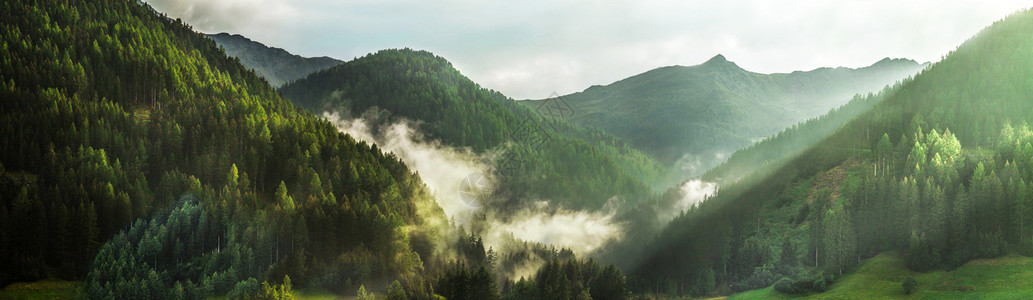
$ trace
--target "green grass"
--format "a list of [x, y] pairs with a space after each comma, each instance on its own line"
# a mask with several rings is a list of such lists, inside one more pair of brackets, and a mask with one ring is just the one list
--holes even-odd
[[45, 280], [43, 281], [20, 283], [13, 283], [0, 290], [0, 299], [71, 299], [84, 298], [82, 291], [82, 282], [65, 281], [55, 280]]
[[[982, 259], [974, 260], [953, 271], [935, 271], [923, 273], [913, 272], [905, 268], [903, 259], [897, 252], [886, 252], [865, 261], [858, 270], [837, 280], [826, 293], [801, 296], [795, 296], [783, 294], [776, 291], [771, 287], [731, 295], [728, 299], [884, 299], [889, 298], [912, 299], [1033, 299], [1033, 258], [1011, 255], [993, 259]], [[911, 295], [904, 295], [901, 283], [909, 275], [914, 276], [919, 284]]]

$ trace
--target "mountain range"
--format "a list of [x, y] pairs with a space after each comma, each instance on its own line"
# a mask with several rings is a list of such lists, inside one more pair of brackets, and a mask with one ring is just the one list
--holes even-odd
[[[549, 199], [553, 204], [576, 208], [600, 209], [613, 197], [636, 203], [650, 196], [650, 183], [657, 181], [666, 172], [666, 168], [614, 137], [596, 129], [574, 126], [562, 120], [542, 115], [497, 92], [483, 88], [460, 73], [448, 61], [429, 52], [406, 49], [393, 49], [380, 51], [314, 74], [281, 87], [279, 92], [298, 105], [319, 112], [340, 112], [351, 118], [361, 117], [371, 110], [384, 113], [372, 125], [377, 128], [403, 121], [413, 122], [420, 132], [451, 147], [467, 148], [478, 154], [496, 157], [491, 164], [518, 162], [512, 166], [513, 175], [497, 174], [503, 187], [495, 191], [512, 193], [512, 199]], [[537, 137], [528, 140], [527, 133]], [[498, 165], [503, 172], [509, 169]]]
[[[1033, 54], [1033, 10], [1022, 10], [990, 25], [936, 62], [928, 65], [902, 59], [885, 59], [863, 69], [827, 68], [783, 74], [749, 73], [719, 54], [701, 65], [661, 67], [608, 85], [549, 99], [518, 101], [471, 81], [443, 58], [426, 51], [388, 48], [344, 63], [329, 58], [307, 59], [235, 35], [204, 35], [136, 0], [106, 0], [53, 3], [13, 0], [0, 3], [0, 189], [0, 285], [21, 281], [68, 280], [67, 297], [131, 299], [284, 299], [300, 295], [378, 297], [393, 299], [601, 299], [707, 297], [837, 297], [854, 288], [852, 297], [1013, 297], [1030, 294], [1028, 272], [997, 267], [1033, 256]], [[448, 202], [463, 195], [442, 195], [439, 186], [460, 187], [482, 177], [497, 180], [464, 223], [447, 214]], [[25, 298], [25, 292], [3, 288], [0, 297]], [[593, 246], [577, 248], [555, 246], [566, 241]], [[893, 272], [869, 267], [899, 264]]]
[[[763, 74], [746, 71], [720, 54], [700, 65], [662, 67], [604, 86], [592, 86], [582, 92], [558, 97], [572, 108], [572, 116], [563, 121], [593, 130], [601, 129], [632, 148], [649, 155], [660, 164], [670, 168], [659, 182], [645, 177], [646, 183], [658, 189], [684, 178], [695, 177], [723, 162], [732, 153], [795, 124], [821, 115], [846, 103], [855, 96], [877, 92], [886, 86], [914, 74], [928, 65], [905, 59], [884, 59], [864, 68], [827, 68], [776, 74]], [[499, 114], [493, 110], [474, 109], [462, 114], [442, 112], [429, 119], [427, 113], [446, 108], [429, 105], [414, 92], [381, 101], [385, 87], [358, 95], [336, 94], [337, 97], [350, 97], [349, 105], [341, 106], [340, 100], [325, 99], [334, 91], [343, 91], [354, 85], [355, 78], [369, 77], [346, 68], [315, 75], [292, 87], [282, 89], [293, 101], [316, 111], [343, 108], [358, 114], [374, 106], [414, 120], [425, 121], [433, 138], [440, 138], [455, 145], [483, 147], [478, 141], [455, 143], [453, 134], [440, 134], [444, 127], [461, 128], [468, 125], [446, 125], [440, 122], [465, 122], [471, 124], [485, 124], [484, 116]], [[262, 67], [242, 58], [255, 56], [259, 53], [284, 51], [252, 42], [251, 47], [236, 53], [227, 50], [228, 55], [241, 57], [242, 63], [258, 70]], [[499, 126], [488, 126], [480, 129], [480, 134], [470, 132], [462, 133], [472, 139], [485, 134], [490, 139], [499, 140]], [[463, 77], [428, 83], [440, 85], [443, 90], [452, 84], [477, 85]], [[537, 111], [542, 103], [558, 98], [515, 102]], [[441, 71], [402, 67], [397, 72], [425, 72], [433, 78]], [[394, 82], [393, 87], [409, 88], [411, 81]], [[374, 56], [349, 63], [369, 65]], [[416, 115], [404, 112], [416, 106], [422, 107]], [[393, 99], [413, 98], [400, 104], [390, 104]], [[486, 90], [497, 99], [508, 99], [504, 95]], [[444, 62], [447, 72], [457, 73], [448, 62]], [[338, 77], [340, 82], [329, 84], [326, 78]], [[465, 97], [467, 102], [481, 97]], [[317, 86], [312, 85], [316, 81], [327, 82]], [[374, 83], [392, 79], [387, 77]]]
[[[825, 68], [776, 74], [763, 74], [747, 71], [719, 54], [702, 64], [694, 66], [673, 66], [658, 68], [603, 86], [593, 86], [581, 92], [560, 96], [575, 112], [572, 122], [588, 127], [599, 128], [624, 140], [637, 149], [651, 155], [663, 164], [673, 166], [684, 177], [694, 177], [717, 165], [735, 151], [776, 133], [789, 126], [821, 115], [847, 102], [855, 95], [876, 92], [888, 85], [912, 75], [927, 66], [908, 59], [885, 59], [863, 68]], [[535, 108], [545, 99], [519, 102]]]

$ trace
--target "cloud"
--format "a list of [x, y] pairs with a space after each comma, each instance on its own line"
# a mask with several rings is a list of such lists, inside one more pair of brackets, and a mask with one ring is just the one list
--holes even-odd
[[718, 192], [718, 186], [716, 183], [706, 182], [699, 179], [693, 179], [684, 182], [679, 189], [681, 197], [672, 203], [664, 204], [667, 207], [658, 207], [657, 214], [663, 224], [672, 220], [682, 212], [687, 210], [713, 196]]
[[[603, 246], [621, 239], [624, 233], [624, 227], [615, 221], [615, 211], [603, 212], [592, 212], [567, 210], [549, 211], [545, 208], [548, 202], [540, 201], [534, 206], [523, 210], [507, 217], [507, 221], [496, 222], [495, 232], [505, 233], [521, 240], [537, 242], [561, 248], [568, 248], [579, 254], [592, 253]], [[488, 242], [493, 243], [489, 236]]]
[[460, 184], [466, 176], [476, 173], [482, 173], [489, 169], [484, 158], [467, 149], [459, 149], [445, 146], [435, 140], [427, 140], [407, 122], [399, 122], [387, 125], [376, 131], [372, 120], [380, 119], [381, 112], [372, 109], [360, 118], [351, 119], [343, 118], [338, 112], [324, 112], [323, 117], [329, 120], [342, 132], [350, 135], [357, 140], [375, 144], [384, 151], [394, 153], [411, 169], [419, 173], [421, 180], [429, 187], [437, 202], [449, 217], [454, 217], [458, 225], [466, 225], [481, 210], [464, 202], [460, 196]]
[[465, 74], [481, 84], [518, 99], [546, 97], [553, 92], [566, 93], [580, 91], [594, 84], [605, 84], [661, 66], [699, 64], [719, 52], [748, 70], [767, 73], [840, 66], [862, 67], [885, 57], [904, 57], [922, 61], [935, 61], [984, 27], [1018, 9], [1030, 7], [1029, 1], [1011, 0], [898, 1], [894, 0], [850, 1], [801, 0], [785, 1], [750, 0], [708, 1], [617, 0], [604, 2], [584, 0], [563, 1], [367, 0], [345, 1], [325, 0], [147, 0], [158, 10], [183, 19], [203, 32], [231, 31], [304, 56], [330, 56], [347, 59], [386, 48], [408, 47], [428, 50], [449, 59]]
[[715, 195], [718, 188], [716, 183], [705, 182], [698, 179], [694, 179], [685, 182], [680, 189], [682, 196], [681, 201], [674, 207], [678, 211], [688, 210], [691, 207], [700, 203], [708, 197]]
[[467, 149], [450, 147], [426, 138], [409, 122], [384, 123], [386, 113], [374, 109], [364, 113], [360, 118], [348, 118], [337, 112], [324, 112], [323, 117], [329, 120], [342, 132], [350, 135], [357, 140], [374, 143], [384, 151], [393, 153], [411, 169], [417, 172], [422, 180], [430, 189], [438, 204], [457, 224], [476, 231], [484, 237], [486, 245], [497, 250], [505, 249], [512, 238], [563, 248], [569, 248], [579, 254], [589, 254], [606, 244], [622, 238], [625, 227], [614, 219], [617, 210], [610, 205], [611, 209], [593, 212], [558, 209], [551, 208], [546, 200], [528, 201], [505, 201], [509, 203], [527, 203], [522, 207], [508, 207], [504, 210], [491, 206], [491, 202], [471, 206], [470, 199], [464, 199], [462, 182], [473, 174], [490, 174], [488, 162], [491, 154], [477, 154]]
[[198, 30], [211, 33], [216, 32], [223, 32], [242, 33], [253, 39], [260, 40], [280, 41], [292, 34], [298, 29], [296, 22], [303, 17], [303, 9], [295, 6], [295, 2], [288, 0], [145, 0], [155, 9], [168, 15], [173, 18], [180, 18]]

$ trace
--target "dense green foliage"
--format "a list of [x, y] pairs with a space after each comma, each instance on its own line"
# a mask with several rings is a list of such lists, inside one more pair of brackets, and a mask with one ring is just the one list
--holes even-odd
[[197, 298], [202, 295], [225, 294], [237, 287], [233, 294], [246, 297], [255, 297], [261, 291], [255, 278], [260, 278], [272, 260], [271, 253], [259, 253], [263, 257], [256, 259], [254, 245], [246, 245], [237, 239], [238, 232], [225, 241], [219, 240], [220, 232], [228, 230], [225, 225], [198, 206], [196, 198], [182, 200], [183, 204], [166, 215], [160, 215], [149, 220], [141, 218], [127, 231], [115, 236], [101, 248], [93, 264], [89, 279], [88, 294], [93, 299], [109, 298], [130, 299]]
[[[770, 136], [791, 125], [820, 115], [847, 102], [854, 94], [872, 92], [920, 70], [923, 66], [909, 60], [899, 59], [885, 59], [868, 67], [856, 69], [840, 68], [823, 68], [805, 72], [800, 71], [787, 74], [760, 74], [747, 71], [719, 55], [698, 66], [672, 66], [655, 69], [605, 86], [592, 86], [584, 91], [562, 97], [577, 111], [572, 121], [585, 126], [599, 128], [626, 141], [632, 146], [652, 156], [665, 165], [677, 164], [685, 176], [697, 176], [724, 160], [725, 156], [762, 138]], [[519, 102], [529, 106], [539, 105], [540, 100]]]
[[624, 276], [615, 265], [603, 265], [591, 259], [585, 260], [580, 260], [572, 258], [564, 259], [553, 258], [538, 269], [533, 278], [521, 278], [516, 281], [506, 281], [503, 290], [505, 299], [626, 299], [628, 294], [626, 289]]
[[[432, 299], [437, 291], [481, 299], [486, 295], [502, 295], [497, 282], [512, 282], [494, 273], [558, 256], [554, 250], [526, 243], [500, 258], [478, 238], [450, 226], [418, 177], [394, 156], [343, 134], [326, 121], [294, 107], [267, 84], [201, 34], [134, 1], [110, 0], [68, 3], [11, 0], [0, 5], [2, 40], [0, 58], [0, 218], [0, 284], [51, 277], [84, 280], [90, 298], [204, 298], [221, 295], [234, 298], [291, 299], [295, 287], [320, 289], [340, 293], [369, 290], [385, 291], [389, 299]], [[592, 270], [606, 270], [605, 276], [623, 278], [618, 269], [590, 263]], [[630, 178], [611, 161], [602, 160], [611, 167], [610, 175]], [[467, 293], [449, 289], [456, 282], [464, 283]], [[591, 139], [590, 132], [567, 129]], [[576, 147], [593, 147], [583, 142]]]
[[[561, 120], [541, 116], [497, 92], [482, 88], [461, 74], [446, 60], [428, 52], [403, 49], [380, 51], [312, 75], [281, 87], [281, 92], [297, 104], [318, 111], [341, 111], [359, 114], [376, 107], [389, 113], [384, 124], [404, 120], [418, 121], [420, 131], [450, 146], [468, 147], [479, 153], [492, 151], [505, 152], [503, 160], [516, 161], [502, 182], [499, 191], [515, 199], [545, 198], [576, 208], [599, 208], [616, 194], [634, 202], [650, 196], [649, 185], [662, 176], [666, 170], [647, 156], [631, 148], [618, 139], [598, 130], [575, 127]], [[541, 142], [529, 142], [515, 136], [526, 131], [541, 137]]]
[[227, 55], [238, 58], [243, 65], [252, 69], [258, 75], [275, 87], [279, 87], [288, 82], [294, 81], [315, 72], [343, 63], [342, 61], [328, 57], [317, 57], [307, 58], [292, 54], [282, 49], [269, 47], [240, 35], [224, 33], [207, 35], [224, 49]]
[[[317, 286], [353, 290], [362, 281], [398, 278], [416, 288], [423, 273], [433, 269], [437, 247], [431, 242], [439, 229], [423, 222], [447, 223], [418, 177], [396, 158], [340, 133], [333, 125], [293, 106], [253, 73], [223, 53], [211, 40], [135, 1], [108, 0], [52, 3], [43, 1], [6, 1], [0, 5], [0, 125], [0, 279], [4, 282], [52, 277], [81, 279], [92, 269], [88, 284], [92, 295], [167, 295], [179, 287], [197, 297], [222, 293], [242, 285], [253, 290], [259, 281], [278, 280], [289, 274], [297, 287]], [[199, 198], [195, 206], [182, 206], [176, 199], [187, 192]]]
[[[760, 288], [787, 277], [776, 285], [779, 290], [824, 291], [832, 280], [852, 269], [860, 260], [888, 250], [903, 250], [906, 267], [919, 271], [956, 267], [976, 257], [995, 257], [1008, 252], [1030, 255], [1032, 235], [1029, 187], [1033, 154], [1033, 131], [1028, 127], [1033, 118], [1033, 55], [1033, 42], [1028, 33], [1033, 30], [1033, 12], [1025, 10], [989, 27], [931, 67], [887, 94], [881, 102], [798, 156], [772, 170], [754, 173], [733, 184], [723, 185], [720, 193], [672, 222], [670, 227], [658, 238], [637, 271], [639, 290], [659, 285], [668, 293], [699, 295], [717, 293]], [[714, 274], [718, 288], [698, 289], [709, 286], [709, 274]]]

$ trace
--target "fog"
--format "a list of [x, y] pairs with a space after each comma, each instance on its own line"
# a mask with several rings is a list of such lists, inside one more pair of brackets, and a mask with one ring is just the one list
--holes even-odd
[[674, 164], [675, 176], [683, 176], [679, 180], [686, 178], [698, 177], [708, 170], [718, 165], [726, 160], [729, 156], [728, 152], [714, 151], [705, 151], [702, 153], [693, 153], [689, 152], [682, 155]]
[[[383, 112], [373, 109], [356, 118], [348, 118], [346, 113], [326, 112], [322, 116], [330, 121], [342, 132], [350, 135], [357, 140], [375, 144], [384, 151], [393, 153], [411, 169], [417, 172], [424, 183], [429, 187], [437, 203], [456, 224], [482, 235], [485, 245], [504, 252], [510, 238], [540, 243], [561, 248], [568, 248], [580, 255], [589, 254], [610, 242], [620, 239], [624, 232], [624, 226], [615, 220], [616, 209], [592, 212], [558, 209], [550, 206], [548, 200], [536, 199], [532, 201], [510, 201], [515, 199], [480, 200], [475, 203], [463, 192], [470, 192], [461, 184], [468, 178], [484, 178], [478, 184], [491, 186], [485, 189], [489, 192], [497, 183], [492, 179], [490, 162], [495, 153], [478, 154], [466, 148], [455, 148], [427, 138], [417, 130], [417, 124], [405, 121], [387, 123]], [[498, 202], [517, 203], [528, 203], [522, 207], [502, 209], [490, 205]]]
[[[574, 211], [561, 209], [552, 211], [548, 208], [548, 202], [539, 200], [536, 204], [517, 212], [509, 217], [507, 221], [496, 223], [495, 228], [520, 240], [533, 241], [564, 248], [568, 248], [577, 253], [591, 253], [603, 246], [622, 238], [624, 230], [622, 224], [616, 223], [614, 219], [616, 211], [600, 212]], [[485, 238], [500, 238], [497, 236], [488, 236]]]
[[683, 211], [687, 210], [692, 207], [715, 195], [718, 190], [718, 184], [704, 181], [698, 179], [693, 179], [684, 182], [679, 189], [682, 197], [669, 208], [661, 211], [657, 214], [664, 223], [673, 219]]
[[399, 122], [383, 126], [377, 126], [366, 120], [381, 120], [381, 113], [374, 109], [365, 113], [361, 118], [345, 119], [337, 112], [324, 112], [323, 117], [329, 120], [342, 132], [350, 135], [357, 140], [365, 141], [376, 145], [386, 152], [392, 152], [397, 156], [411, 169], [417, 172], [422, 180], [430, 189], [436, 200], [448, 217], [453, 218], [458, 225], [469, 226], [470, 219], [481, 209], [466, 204], [459, 199], [461, 182], [468, 174], [482, 172], [489, 169], [482, 158], [468, 149], [460, 149], [445, 146], [434, 140], [427, 140], [407, 122]]

